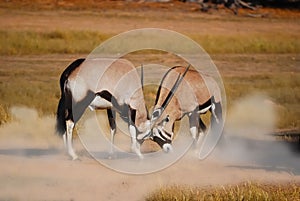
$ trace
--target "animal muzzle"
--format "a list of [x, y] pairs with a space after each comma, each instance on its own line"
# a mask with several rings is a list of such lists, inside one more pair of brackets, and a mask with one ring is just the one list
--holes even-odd
[[167, 143], [165, 143], [162, 147], [164, 151], [164, 152], [169, 153], [169, 152], [173, 152], [173, 148], [171, 144]]

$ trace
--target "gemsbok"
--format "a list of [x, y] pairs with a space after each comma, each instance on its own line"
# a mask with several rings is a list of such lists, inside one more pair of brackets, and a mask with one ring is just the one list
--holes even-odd
[[70, 64], [64, 71], [60, 78], [61, 97], [58, 103], [56, 129], [58, 134], [62, 135], [66, 149], [73, 160], [79, 158], [73, 150], [72, 139], [73, 128], [81, 117], [87, 107], [93, 110], [106, 109], [111, 131], [111, 151], [113, 150], [114, 136], [116, 132], [116, 125], [115, 118], [116, 112], [119, 113], [121, 118], [128, 123], [128, 127], [131, 138], [131, 148], [139, 157], [143, 157], [140, 151], [140, 144], [143, 142], [136, 139], [139, 134], [147, 135], [150, 131], [150, 123], [144, 99], [143, 91], [140, 77], [132, 63], [124, 59], [112, 60], [114, 59], [79, 59]]
[[159, 145], [166, 151], [171, 150], [172, 146], [171, 144], [174, 137], [174, 122], [181, 120], [186, 114], [189, 119], [189, 129], [193, 139], [196, 143], [204, 134], [206, 127], [200, 117], [201, 114], [205, 114], [209, 110], [211, 113], [211, 118], [210, 129], [214, 125], [221, 125], [222, 121], [222, 116], [221, 97], [219, 87], [213, 78], [205, 75], [200, 75], [198, 71], [189, 69], [190, 65], [186, 68], [181, 66], [176, 66], [169, 69], [162, 78], [160, 85], [158, 89], [153, 112], [151, 116], [151, 127], [152, 131], [149, 137]]

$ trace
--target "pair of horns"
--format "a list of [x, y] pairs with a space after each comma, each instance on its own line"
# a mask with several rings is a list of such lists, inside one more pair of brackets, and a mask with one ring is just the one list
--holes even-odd
[[179, 74], [174, 85], [173, 86], [171, 90], [167, 96], [161, 107], [162, 108], [162, 112], [161, 113], [163, 112], [175, 94], [176, 91], [178, 87], [182, 81], [190, 67], [190, 63], [186, 68], [183, 74], [184, 75]]
[[[183, 74], [184, 75], [179, 74], [174, 85], [173, 86], [171, 90], [167, 96], [160, 109], [161, 109], [160, 115], [158, 116], [160, 116], [167, 106], [171, 100], [175, 93], [178, 87], [182, 81], [190, 67], [190, 63], [186, 68]], [[143, 89], [144, 84], [143, 65], [141, 65], [141, 83]]]
[[184, 78], [186, 74], [190, 67], [190, 65], [188, 65], [185, 70], [183, 74], [179, 74], [174, 84], [168, 94], [161, 107], [154, 110], [152, 114], [151, 121], [152, 119], [151, 126], [151, 127], [153, 126], [155, 122], [162, 114], [165, 109], [168, 105], [175, 94], [180, 84]]
[[[163, 112], [170, 102], [174, 95], [175, 95], [176, 91], [181, 83], [190, 67], [190, 63], [186, 68], [183, 74], [179, 74], [173, 86], [168, 94], [161, 107], [153, 111], [151, 121], [154, 121], [152, 122], [151, 123], [151, 131], [152, 129], [154, 125], [157, 120], [161, 116]], [[143, 88], [143, 65], [141, 65], [141, 82]], [[142, 137], [142, 139], [146, 139], [145, 138], [150, 136], [151, 134], [151, 132], [150, 133]], [[156, 118], [153, 118], [154, 117]]]

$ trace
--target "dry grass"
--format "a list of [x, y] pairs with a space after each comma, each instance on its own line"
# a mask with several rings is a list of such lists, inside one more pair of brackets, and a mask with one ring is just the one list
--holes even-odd
[[220, 53], [224, 54], [233, 53], [286, 53], [300, 53], [300, 39], [299, 35], [289, 33], [281, 34], [271, 33], [269, 34], [243, 34], [221, 35], [195, 35], [189, 36], [193, 39], [203, 47], [208, 53], [213, 54]]
[[269, 96], [274, 103], [278, 104], [276, 108], [278, 113], [277, 126], [279, 128], [300, 128], [300, 122], [298, 117], [300, 116], [299, 102], [300, 100], [300, 74], [292, 73], [275, 73], [271, 74], [253, 75], [245, 76], [225, 77], [224, 81], [226, 90], [226, 94], [228, 98], [228, 106], [236, 99], [247, 95], [253, 93], [261, 92]]
[[2, 65], [0, 68], [0, 97], [1, 95], [0, 104], [3, 109], [1, 113], [1, 123], [5, 122], [9, 120], [9, 108], [16, 105], [22, 105], [35, 108], [38, 110], [40, 114], [51, 114], [55, 113], [58, 99], [60, 95], [58, 82], [59, 76], [63, 67], [62, 61], [46, 61], [42, 59], [33, 61], [29, 59], [25, 60], [15, 60], [3, 61]]
[[169, 201], [173, 200], [180, 201], [245, 201], [284, 201], [282, 200], [291, 201], [295, 201], [300, 200], [300, 183], [292, 183], [284, 185], [266, 184], [268, 185], [253, 183], [249, 183], [245, 183], [233, 186], [232, 185], [228, 186], [213, 187], [203, 188], [182, 186], [178, 186], [164, 187], [150, 194], [146, 199], [148, 201]]
[[[58, 30], [45, 32], [33, 31], [22, 31], [0, 30], [0, 55], [19, 55], [38, 54], [65, 53], [69, 54], [80, 53], [88, 53], [112, 35], [93, 31], [78, 31]], [[300, 53], [300, 38], [299, 34], [286, 32], [283, 34], [278, 34], [274, 33], [270, 34], [251, 34], [245, 35], [233, 34], [229, 36], [225, 35], [212, 34], [208, 35], [190, 35], [190, 37], [201, 45], [209, 54], [224, 53]], [[181, 50], [185, 47], [188, 51], [189, 47], [180, 46]]]
[[[30, 107], [37, 108], [40, 114], [55, 114], [58, 101], [60, 94], [58, 81], [61, 73], [72, 59], [66, 59], [67, 56], [52, 55], [53, 58], [44, 57], [31, 59], [27, 55], [16, 60], [14, 56], [7, 60], [2, 59], [2, 66], [0, 66], [0, 106], [1, 123], [9, 121], [9, 108], [14, 105], [24, 105]], [[278, 106], [278, 110], [279, 118], [277, 124], [277, 128], [296, 129], [300, 129], [300, 123], [299, 118], [300, 114], [299, 106], [300, 96], [300, 73], [276, 73], [264, 73], [248, 75], [231, 75], [223, 77], [228, 101], [229, 108], [233, 101], [252, 92], [261, 92], [267, 94]], [[150, 86], [145, 89], [147, 106], [151, 107], [154, 102], [156, 94], [156, 88]], [[233, 60], [232, 65], [236, 65]], [[78, 56], [74, 56], [76, 59]]]
[[99, 45], [99, 44], [111, 36], [106, 34], [96, 32], [86, 31], [67, 31], [59, 30], [46, 32], [26, 31], [12, 31], [0, 30], [0, 55], [24, 55], [33, 54], [66, 53], [70, 54], [77, 53], [88, 53]]

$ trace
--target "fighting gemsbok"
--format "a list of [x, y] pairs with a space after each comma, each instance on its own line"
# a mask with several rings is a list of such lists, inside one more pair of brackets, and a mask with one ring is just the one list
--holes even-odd
[[190, 67], [175, 66], [167, 71], [163, 77], [157, 92], [154, 110], [151, 117], [151, 126], [152, 130], [151, 135], [151, 139], [160, 145], [164, 150], [172, 148], [171, 144], [174, 136], [174, 122], [180, 120], [186, 115], [188, 116], [190, 132], [194, 140], [196, 141], [204, 134], [206, 127], [200, 117], [201, 114], [205, 114], [207, 111], [211, 111], [211, 121], [210, 126], [223, 123], [222, 122], [222, 112], [220, 91], [217, 84], [213, 78], [205, 75], [200, 75], [198, 71], [189, 69]]
[[116, 112], [119, 113], [121, 118], [127, 122], [131, 138], [131, 148], [138, 156], [142, 157], [140, 150], [140, 144], [137, 140], [137, 135], [142, 134], [144, 135], [150, 132], [150, 125], [144, 99], [141, 79], [132, 63], [126, 60], [122, 59], [115, 60], [111, 59], [78, 59], [72, 63], [65, 69], [60, 78], [61, 97], [57, 109], [57, 121], [56, 126], [57, 132], [63, 136], [64, 143], [67, 149], [68, 153], [73, 159], [77, 158], [72, 145], [72, 130], [88, 106], [92, 109], [106, 109], [111, 131], [111, 142], [113, 147], [114, 136], [116, 131], [116, 125], [115, 118]]

